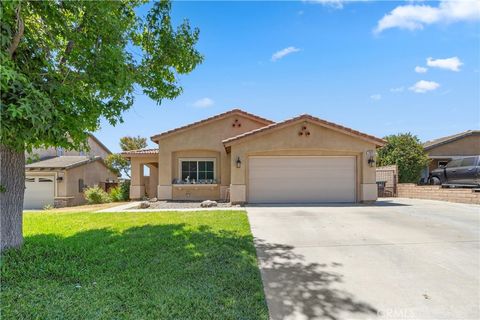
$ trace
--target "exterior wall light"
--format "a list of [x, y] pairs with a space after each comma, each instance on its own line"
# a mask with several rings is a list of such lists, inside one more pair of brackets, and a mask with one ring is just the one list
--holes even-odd
[[237, 157], [236, 163], [236, 167], [239, 168], [241, 168], [241, 162], [240, 157]]
[[366, 154], [367, 162], [370, 167], [374, 167], [375, 165], [375, 151], [373, 150], [369, 150], [365, 152], [367, 153]]
[[56, 180], [58, 181], [62, 181], [64, 178], [64, 173], [62, 172], [58, 172]]

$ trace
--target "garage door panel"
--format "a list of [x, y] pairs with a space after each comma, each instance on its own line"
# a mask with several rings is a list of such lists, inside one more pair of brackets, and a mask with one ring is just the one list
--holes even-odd
[[27, 176], [25, 184], [24, 209], [42, 209], [46, 204], [54, 205], [54, 176], [30, 177]]
[[251, 157], [249, 161], [249, 203], [291, 203], [308, 202], [312, 203], [319, 202], [355, 202], [355, 157]]

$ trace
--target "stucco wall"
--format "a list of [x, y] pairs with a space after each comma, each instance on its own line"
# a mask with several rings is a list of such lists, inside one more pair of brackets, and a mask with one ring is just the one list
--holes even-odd
[[[223, 145], [222, 140], [226, 139], [257, 128], [263, 127], [265, 124], [241, 115], [232, 114], [222, 119], [216, 120], [178, 133], [159, 138], [158, 142], [159, 146], [159, 162], [158, 179], [159, 183], [158, 196], [161, 199], [184, 199], [186, 191], [172, 190], [172, 183], [173, 179], [178, 178], [178, 158], [199, 157], [216, 157], [216, 177], [220, 186], [226, 187], [230, 185], [230, 155], [227, 154]], [[194, 190], [190, 192], [190, 197], [198, 197], [206, 199], [213, 197], [220, 198], [220, 187], [213, 192], [208, 193], [202, 189]], [[237, 125], [233, 126], [236, 120]], [[238, 126], [239, 122], [242, 126]]]
[[[365, 151], [376, 149], [374, 144], [346, 134], [308, 122], [301, 121], [292, 125], [249, 137], [231, 145], [231, 165], [232, 169], [231, 180], [231, 196], [232, 202], [248, 202], [248, 178], [249, 156], [272, 155], [304, 156], [308, 155], [323, 156], [347, 155], [356, 157], [357, 177], [357, 183], [356, 188], [358, 201], [368, 201], [376, 199], [376, 173], [375, 168], [370, 167], [365, 159]], [[305, 124], [311, 136], [299, 136], [298, 132]], [[236, 168], [235, 161], [239, 156], [243, 164], [240, 168]]]
[[462, 138], [431, 149], [427, 151], [429, 156], [455, 156], [480, 155], [480, 134], [476, 134], [478, 135], [473, 135]]
[[105, 165], [99, 161], [95, 161], [87, 164], [70, 169], [66, 171], [65, 177], [63, 182], [65, 193], [58, 196], [65, 197], [72, 197], [72, 199], [68, 200], [68, 205], [78, 205], [86, 203], [83, 192], [79, 192], [79, 179], [84, 179], [84, 186], [93, 186], [105, 181], [108, 179], [117, 180], [117, 176], [107, 169]]

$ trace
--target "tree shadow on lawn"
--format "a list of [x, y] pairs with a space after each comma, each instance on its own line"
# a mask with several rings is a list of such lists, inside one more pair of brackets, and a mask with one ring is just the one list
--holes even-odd
[[23, 249], [6, 252], [2, 258], [2, 319], [34, 318], [50, 319], [54, 318], [109, 319], [115, 318], [146, 319], [267, 319], [268, 315], [252, 236], [228, 231], [214, 231], [206, 226], [194, 227], [183, 224], [149, 225], [131, 228], [120, 233], [107, 229], [90, 230], [65, 237], [49, 234], [44, 234], [27, 237]]
[[326, 268], [334, 268], [338, 271], [343, 265], [334, 261], [328, 264], [305, 263], [303, 256], [293, 252], [294, 246], [268, 243], [260, 239], [255, 239], [259, 261], [262, 267], [262, 276], [264, 283], [271, 319], [333, 319], [372, 318], [379, 314], [373, 306], [357, 300], [353, 295], [343, 290], [335, 288], [335, 284], [342, 283], [342, 275], [337, 272], [326, 271]]

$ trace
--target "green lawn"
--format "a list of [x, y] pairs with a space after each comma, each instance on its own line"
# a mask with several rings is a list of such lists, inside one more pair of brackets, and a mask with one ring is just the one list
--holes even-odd
[[1, 319], [10, 319], [267, 319], [268, 315], [251, 234], [245, 211], [205, 211], [201, 212], [123, 213], [44, 213], [25, 213], [24, 218], [25, 243], [22, 250], [5, 252], [1, 262]]

